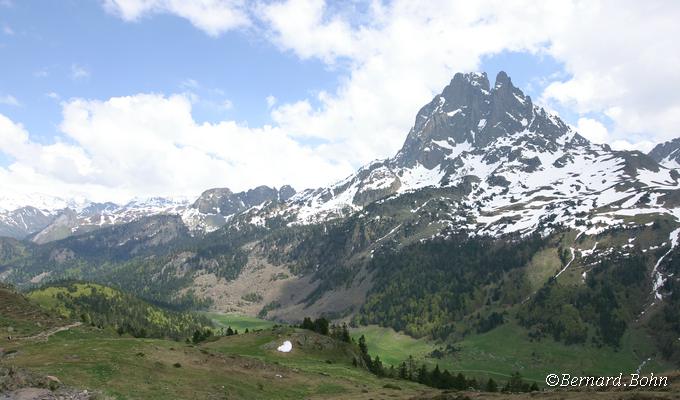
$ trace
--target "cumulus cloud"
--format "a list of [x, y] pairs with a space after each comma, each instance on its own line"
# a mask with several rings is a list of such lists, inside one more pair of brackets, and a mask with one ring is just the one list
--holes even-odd
[[[478, 69], [482, 57], [505, 51], [526, 52], [551, 56], [564, 65], [565, 79], [556, 78], [544, 91], [541, 101], [570, 109], [580, 115], [605, 116], [613, 122], [610, 140], [628, 140], [633, 135], [652, 142], [665, 140], [677, 136], [680, 119], [680, 75], [675, 71], [680, 63], [680, 50], [673, 41], [680, 33], [677, 22], [680, 13], [680, 4], [672, 1], [643, 2], [603, 0], [599, 1], [559, 0], [550, 2], [485, 0], [476, 2], [435, 0], [423, 3], [404, 0], [332, 3], [321, 0], [288, 0], [250, 3], [204, 0], [190, 13], [168, 0], [106, 0], [106, 7], [130, 21], [155, 12], [168, 12], [186, 18], [211, 35], [247, 25], [256, 25], [257, 31], [284, 51], [291, 51], [302, 59], [317, 58], [333, 68], [342, 68], [345, 78], [334, 92], [318, 94], [316, 99], [301, 99], [289, 104], [278, 104], [272, 113], [275, 121], [296, 136], [311, 136], [346, 143], [348, 156], [356, 163], [391, 154], [399, 145], [416, 109], [443, 87], [454, 72]], [[231, 17], [219, 18], [229, 26], [221, 30], [210, 30], [195, 20], [217, 15], [223, 7], [242, 15], [244, 24], [229, 24]]]
[[579, 118], [578, 122], [575, 128], [581, 135], [592, 142], [601, 144], [606, 143], [610, 141], [609, 133], [606, 127], [600, 122], [594, 119], [585, 117], [583, 118]]
[[[668, 1], [641, 2], [558, 0], [549, 2], [488, 0], [473, 2], [441, 0], [414, 2], [407, 0], [327, 3], [322, 0], [288, 0], [269, 2], [248, 2], [236, 0], [205, 0], [194, 2], [175, 0], [105, 0], [105, 9], [127, 21], [138, 21], [149, 15], [163, 13], [181, 16], [212, 37], [243, 27], [270, 41], [282, 52], [289, 52], [302, 59], [318, 59], [342, 75], [337, 89], [282, 103], [273, 92], [266, 100], [274, 125], [254, 128], [230, 121], [200, 124], [191, 116], [192, 102], [198, 104], [200, 83], [188, 79], [180, 85], [185, 94], [170, 96], [145, 94], [102, 100], [74, 100], [64, 103], [62, 130], [67, 142], [51, 149], [25, 138], [21, 143], [22, 153], [11, 154], [17, 161], [1, 173], [6, 175], [58, 180], [83, 187], [117, 188], [117, 193], [151, 194], [196, 192], [211, 186], [228, 186], [239, 190], [259, 184], [309, 186], [325, 184], [344, 175], [371, 159], [390, 156], [400, 147], [419, 107], [445, 86], [456, 71], [479, 70], [482, 58], [503, 52], [520, 52], [553, 57], [565, 70], [550, 77], [540, 100], [550, 107], [566, 108], [576, 114], [575, 126], [586, 138], [620, 148], [647, 150], [653, 143], [677, 136], [680, 123], [680, 49], [673, 41], [679, 34], [680, 3]], [[75, 158], [62, 177], [39, 166], [33, 161], [59, 151]], [[227, 109], [230, 104], [219, 95], [220, 106]], [[66, 162], [53, 155], [54, 162]]]
[[292, 135], [299, 137], [313, 137], [344, 145], [328, 147], [340, 152], [357, 166], [377, 157], [389, 157], [400, 147], [418, 109], [446, 85], [456, 71], [477, 70], [482, 56], [507, 50], [533, 52], [541, 51], [551, 29], [564, 23], [558, 11], [569, 3], [501, 2], [465, 2], [435, 1], [423, 3], [396, 1], [385, 4], [374, 2], [364, 11], [369, 16], [357, 25], [354, 13], [336, 13], [320, 0], [292, 0], [260, 7], [260, 15], [265, 21], [269, 36], [283, 51], [291, 51], [303, 58], [315, 57], [331, 65], [348, 64], [349, 72], [335, 93], [319, 93], [316, 99], [305, 99], [292, 103], [278, 105], [272, 112], [273, 120]]
[[196, 27], [204, 31], [211, 36], [217, 36], [231, 29], [247, 26], [250, 24], [243, 0], [203, 0], [197, 1], [175, 0], [105, 0], [104, 5], [106, 10], [128, 21], [137, 21], [146, 14], [163, 13], [175, 14], [188, 20]]
[[677, 67], [680, 63], [680, 49], [676, 43], [680, 30], [677, 20], [680, 15], [680, 3], [668, 1], [641, 2], [637, 1], [607, 2], [593, 2], [577, 3], [568, 17], [569, 23], [567, 29], [558, 29], [551, 36], [547, 52], [563, 63], [570, 78], [554, 82], [545, 89], [544, 97], [556, 101], [580, 113], [603, 113], [613, 121], [612, 140], [628, 139], [632, 134], [642, 136], [648, 141], [664, 141], [678, 136], [680, 123], [680, 76], [677, 72]]
[[18, 182], [24, 178], [36, 185], [21, 184], [20, 190], [42, 191], [42, 187], [50, 187], [53, 194], [76, 188], [86, 197], [102, 200], [123, 200], [135, 195], [196, 195], [207, 188], [228, 186], [236, 191], [252, 187], [255, 183], [276, 186], [291, 184], [299, 188], [324, 184], [331, 177], [348, 175], [353, 167], [342, 160], [329, 160], [288, 137], [280, 128], [268, 126], [252, 129], [232, 121], [213, 123], [197, 123], [192, 116], [192, 102], [184, 95], [167, 96], [152, 94], [140, 94], [132, 96], [112, 98], [106, 101], [76, 99], [63, 103], [62, 140], [50, 145], [43, 145], [34, 141], [22, 126], [0, 114], [0, 150], [14, 159], [11, 165], [0, 173], [3, 182]]

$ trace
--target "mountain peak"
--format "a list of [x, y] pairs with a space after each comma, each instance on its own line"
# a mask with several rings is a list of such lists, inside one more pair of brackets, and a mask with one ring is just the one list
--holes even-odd
[[495, 83], [495, 87], [497, 88], [503, 86], [509, 85], [512, 86], [511, 78], [509, 77], [505, 71], [499, 71], [496, 77]]
[[488, 77], [486, 72], [471, 72], [467, 73], [456, 73], [452, 79], [451, 84], [466, 84], [474, 86], [481, 87], [482, 89], [489, 90], [489, 82]]
[[680, 168], [680, 138], [675, 138], [673, 140], [658, 144], [647, 154], [657, 162], [669, 168]]
[[567, 126], [534, 106], [530, 98], [512, 84], [511, 78], [503, 70], [497, 74], [494, 87], [490, 88], [487, 73], [456, 73], [451, 81], [442, 92], [420, 110], [413, 127], [396, 159], [401, 166], [413, 166], [419, 163], [429, 169], [451, 158], [451, 148], [459, 145], [483, 148], [501, 137], [512, 135], [525, 131], [539, 131], [551, 141], [568, 130]]
[[472, 73], [456, 73], [450, 83], [445, 87], [440, 96], [453, 106], [458, 105], [463, 105], [463, 102], [470, 102], [475, 98], [481, 96], [488, 95], [490, 90], [490, 84], [486, 73], [470, 72]]

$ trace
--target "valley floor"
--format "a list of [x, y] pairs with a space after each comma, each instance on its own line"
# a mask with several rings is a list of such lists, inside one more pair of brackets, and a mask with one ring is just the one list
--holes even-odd
[[[538, 392], [527, 394], [509, 394], [466, 392], [444, 392], [407, 381], [378, 378], [351, 364], [353, 352], [350, 347], [309, 331], [291, 328], [273, 327], [273, 323], [254, 318], [229, 315], [211, 315], [218, 324], [238, 329], [239, 335], [215, 338], [199, 345], [159, 339], [143, 339], [120, 336], [111, 331], [84, 326], [72, 326], [63, 330], [46, 329], [51, 335], [33, 332], [27, 340], [0, 338], [0, 368], [19, 368], [29, 370], [43, 376], [52, 376], [81, 395], [84, 388], [99, 394], [90, 398], [113, 399], [425, 399], [429, 400], [466, 399], [582, 399], [596, 397], [600, 399], [680, 399], [680, 380], [676, 375], [670, 389], [663, 391], [589, 392], [572, 391]], [[387, 364], [395, 364], [410, 355], [429, 362], [438, 362], [441, 367], [472, 374], [477, 371], [479, 377], [492, 375], [501, 382], [515, 364], [527, 378], [537, 380], [549, 364], [585, 356], [586, 350], [569, 349], [554, 343], [540, 343], [522, 350], [515, 341], [519, 339], [509, 323], [506, 329], [497, 329], [486, 334], [473, 336], [461, 342], [459, 354], [436, 360], [428, 355], [438, 346], [425, 340], [417, 340], [388, 329], [371, 326], [353, 330], [352, 336], [366, 335], [371, 353], [380, 355]], [[592, 364], [603, 371], [626, 369], [638, 362], [627, 352], [628, 348], [617, 353], [601, 354], [603, 364]], [[18, 395], [0, 373], [0, 400]], [[280, 354], [275, 348], [285, 340], [293, 341], [293, 352]], [[658, 369], [666, 366], [650, 363], [647, 368]], [[506, 340], [501, 345], [500, 336]]]

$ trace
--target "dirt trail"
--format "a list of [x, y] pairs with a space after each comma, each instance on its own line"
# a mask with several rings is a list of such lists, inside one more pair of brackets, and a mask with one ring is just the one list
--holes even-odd
[[75, 323], [68, 325], [60, 327], [53, 328], [49, 330], [42, 332], [32, 336], [24, 337], [18, 337], [14, 340], [38, 340], [47, 341], [49, 337], [57, 333], [68, 330], [75, 327], [82, 325], [82, 322], [75, 322]]

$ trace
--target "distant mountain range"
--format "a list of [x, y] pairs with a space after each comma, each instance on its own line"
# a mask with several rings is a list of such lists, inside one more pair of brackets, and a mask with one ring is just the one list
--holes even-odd
[[261, 186], [244, 192], [234, 193], [226, 188], [209, 189], [193, 202], [185, 199], [175, 199], [158, 197], [134, 200], [122, 205], [110, 202], [100, 203], [85, 201], [66, 200], [46, 195], [23, 196], [16, 198], [6, 197], [0, 198], [0, 235], [20, 239], [26, 238], [37, 243], [45, 243], [105, 227], [128, 223], [146, 217], [164, 214], [181, 216], [184, 223], [190, 230], [199, 234], [213, 231], [226, 223], [228, 217], [268, 201], [286, 201], [296, 192], [291, 186], [284, 186], [279, 190], [265, 186]]
[[515, 86], [504, 72], [500, 72], [492, 88], [485, 73], [457, 74], [444, 91], [421, 109], [403, 147], [393, 158], [373, 162], [346, 179], [331, 186], [297, 193], [290, 185], [279, 189], [262, 186], [236, 194], [227, 188], [208, 189], [195, 201], [162, 198], [136, 199], [124, 205], [62, 199], [45, 195], [0, 198], [0, 235], [43, 243], [157, 214], [179, 215], [190, 230], [204, 234], [225, 225], [229, 218], [246, 211], [266, 219], [272, 217], [250, 209], [271, 202], [287, 205], [276, 213], [290, 217], [289, 223], [306, 224], [349, 215], [376, 201], [425, 188], [457, 188], [467, 193], [457, 201], [449, 220], [471, 221], [456, 227], [478, 234], [500, 234], [518, 231], [525, 233], [537, 228], [541, 223], [568, 224], [573, 228], [581, 221], [571, 215], [593, 210], [601, 210], [589, 229], [593, 231], [606, 226], [618, 215], [629, 215], [639, 209], [672, 213], [675, 205], [666, 194], [677, 189], [679, 174], [675, 169], [680, 166], [680, 138], [658, 145], [647, 155], [638, 152], [614, 151], [609, 146], [590, 143], [557, 117], [537, 106]]
[[321, 314], [358, 323], [377, 323], [419, 335], [462, 338], [472, 330], [491, 329], [509, 314], [535, 338], [550, 335], [560, 341], [618, 346], [625, 331], [645, 330], [654, 338], [663, 357], [680, 359], [679, 327], [672, 324], [674, 310], [680, 309], [680, 169], [680, 138], [658, 146], [649, 153], [613, 150], [606, 144], [593, 144], [555, 115], [536, 105], [501, 71], [492, 86], [484, 73], [455, 74], [449, 85], [420, 110], [402, 148], [393, 157], [370, 163], [345, 179], [329, 186], [297, 192], [287, 185], [278, 189], [262, 186], [239, 194], [226, 189], [208, 189], [195, 202], [152, 199], [122, 205], [67, 201], [42, 197], [32, 202], [2, 201], [6, 210], [0, 213], [0, 234], [26, 240], [5, 240], [0, 248], [0, 277], [24, 287], [63, 277], [88, 279], [129, 289], [147, 299], [180, 307], [204, 307], [290, 321]]

